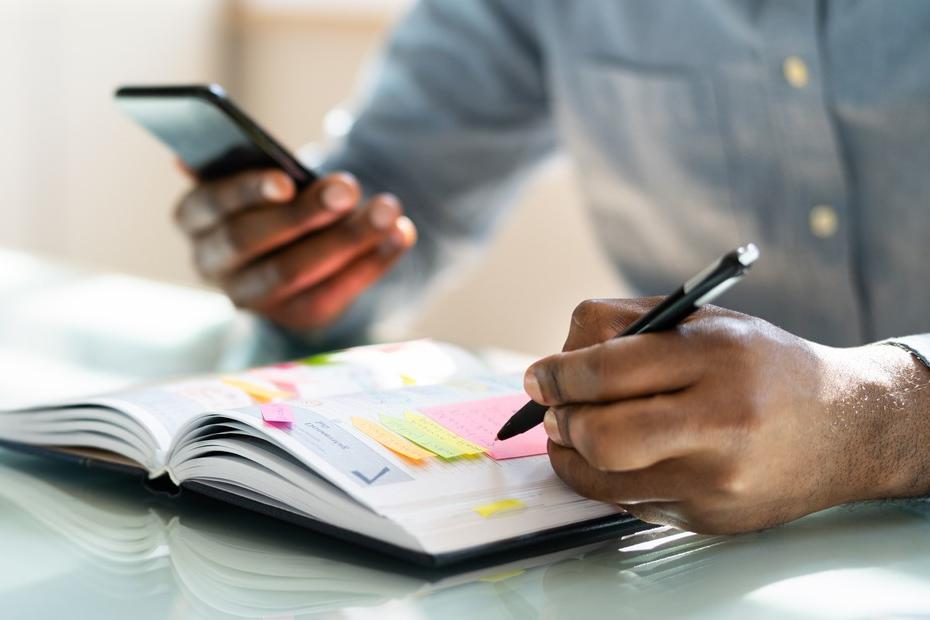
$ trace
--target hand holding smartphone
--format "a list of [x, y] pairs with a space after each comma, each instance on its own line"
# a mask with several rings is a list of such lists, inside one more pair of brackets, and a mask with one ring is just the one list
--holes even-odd
[[237, 306], [253, 310], [286, 327], [301, 330], [324, 327], [334, 321], [416, 242], [416, 230], [392, 194], [376, 194], [361, 206], [362, 191], [352, 174], [341, 172], [318, 178], [231, 101], [223, 89], [215, 85], [185, 86], [131, 86], [118, 89], [115, 100], [125, 112], [173, 150], [195, 176], [196, 186], [182, 198], [175, 213], [179, 225], [192, 242], [195, 266], [204, 278], [222, 288]]

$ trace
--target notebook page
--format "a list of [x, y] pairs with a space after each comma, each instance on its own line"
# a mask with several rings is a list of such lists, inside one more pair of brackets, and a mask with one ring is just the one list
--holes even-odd
[[[259, 405], [222, 413], [257, 428], [312, 469], [375, 512], [396, 521], [420, 539], [433, 543], [426, 547], [434, 553], [479, 544], [616, 513], [618, 508], [580, 498], [556, 477], [546, 456], [533, 447], [529, 456], [513, 458], [493, 458], [493, 446], [477, 454], [451, 458], [412, 459], [391, 448], [356, 423], [359, 417], [374, 425], [386, 420], [430, 419], [430, 413], [464, 433], [467, 423], [460, 420], [461, 427], [448, 423], [449, 409], [460, 409], [462, 414], [476, 413], [485, 424], [488, 403], [506, 403], [510, 412], [527, 399], [519, 375], [482, 377], [390, 391], [371, 391], [320, 399], [299, 399], [286, 402], [294, 422], [285, 425], [265, 422]], [[412, 432], [408, 437], [420, 447], [430, 450], [440, 449]], [[470, 434], [475, 445], [483, 442], [487, 434]]]
[[138, 419], [152, 434], [162, 455], [168, 450], [177, 431], [187, 423], [203, 413], [285, 400], [291, 398], [319, 398], [337, 394], [401, 387], [407, 385], [425, 385], [455, 377], [463, 377], [487, 372], [477, 357], [455, 346], [430, 340], [419, 340], [410, 342], [362, 347], [313, 356], [305, 359], [239, 372], [190, 379], [129, 390], [83, 401], [83, 403], [118, 409]]

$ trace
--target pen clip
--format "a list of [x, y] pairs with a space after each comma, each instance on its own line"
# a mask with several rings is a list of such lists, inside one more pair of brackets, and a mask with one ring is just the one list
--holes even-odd
[[[756, 245], [751, 242], [730, 252], [707, 267], [686, 282], [682, 286], [683, 293], [687, 294], [703, 283], [719, 269], [725, 266], [738, 269], [741, 276], [759, 257], [759, 251]], [[707, 293], [700, 298], [705, 303], [710, 299], [723, 292], [736, 282], [729, 284], [711, 297], [707, 297], [711, 293]], [[719, 288], [715, 287], [712, 291]], [[702, 305], [697, 303], [694, 305]]]
[[712, 301], [725, 292], [739, 281], [744, 276], [741, 274], [727, 279], [718, 284], [692, 303], [697, 308], [698, 308]]

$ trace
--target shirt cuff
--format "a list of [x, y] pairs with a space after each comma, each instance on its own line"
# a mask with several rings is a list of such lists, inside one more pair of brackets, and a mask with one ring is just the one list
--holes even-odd
[[887, 344], [899, 347], [909, 352], [926, 366], [930, 369], [930, 333], [897, 338], [893, 338], [881, 341], [881, 344]]

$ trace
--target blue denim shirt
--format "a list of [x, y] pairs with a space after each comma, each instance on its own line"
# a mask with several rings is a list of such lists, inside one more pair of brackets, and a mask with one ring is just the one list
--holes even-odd
[[358, 337], [371, 319], [405, 308], [439, 275], [480, 247], [509, 205], [511, 194], [529, 169], [559, 148], [572, 156], [598, 234], [617, 269], [644, 295], [668, 293], [711, 259], [748, 240], [759, 244], [763, 256], [749, 278], [726, 295], [724, 305], [762, 317], [803, 337], [834, 345], [852, 345], [892, 337], [930, 358], [930, 312], [930, 3], [925, 0], [866, 1], [756, 0], [426, 0], [419, 3], [393, 33], [375, 81], [342, 148], [324, 166], [354, 172], [369, 192], [392, 191], [402, 199], [421, 236], [417, 247], [328, 334], [337, 338]]

